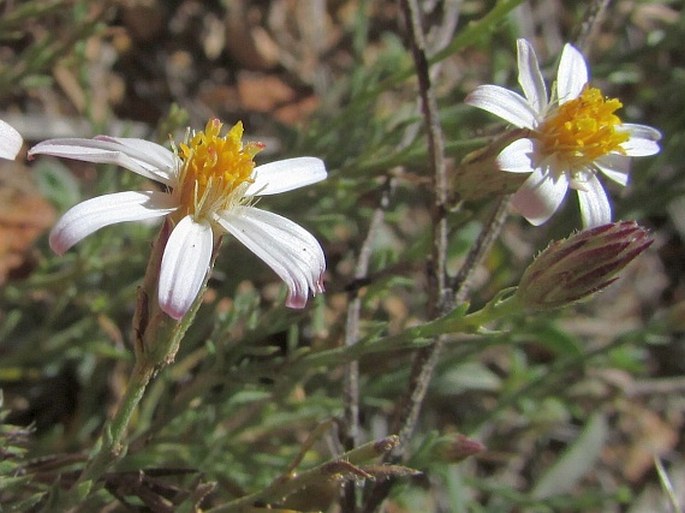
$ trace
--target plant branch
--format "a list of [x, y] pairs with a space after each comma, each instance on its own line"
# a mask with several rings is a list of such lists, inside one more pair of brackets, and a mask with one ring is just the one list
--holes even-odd
[[591, 40], [595, 35], [609, 5], [612, 0], [594, 0], [588, 7], [582, 23], [578, 27], [578, 32], [574, 38], [575, 44], [585, 56], [589, 56], [589, 48]]
[[508, 211], [510, 200], [510, 196], [505, 196], [498, 201], [494, 210], [490, 217], [486, 222], [477, 239], [469, 251], [465, 260], [456, 276], [451, 281], [451, 285], [455, 293], [455, 304], [461, 304], [466, 301], [470, 291], [473, 273], [483, 260], [499, 235], [504, 224], [508, 216]]
[[369, 467], [359, 466], [364, 462], [383, 455], [392, 450], [398, 443], [397, 437], [391, 436], [379, 440], [370, 442], [345, 453], [336, 459], [325, 462], [317, 466], [299, 473], [294, 472], [294, 466], [290, 465], [284, 473], [279, 476], [268, 486], [262, 490], [208, 510], [207, 513], [248, 513], [254, 511], [254, 503], [263, 503], [270, 504], [283, 501], [287, 496], [311, 486], [328, 481], [356, 479], [373, 479], [382, 473], [407, 475], [415, 472], [403, 467]]
[[[447, 253], [448, 241], [447, 204], [449, 197], [449, 187], [445, 157], [445, 142], [439, 115], [438, 103], [431, 81], [426, 41], [423, 31], [420, 8], [417, 0], [401, 0], [400, 4], [407, 27], [409, 45], [412, 53], [418, 84], [422, 112], [427, 133], [430, 166], [433, 184], [433, 203], [431, 208], [432, 226], [432, 239], [431, 258], [428, 268], [428, 304], [427, 315], [429, 319], [436, 319], [451, 308], [451, 293], [448, 288], [447, 275]], [[400, 461], [405, 451], [406, 445], [411, 436], [416, 419], [420, 411], [442, 342], [439, 336], [429, 348], [420, 351], [415, 357], [409, 384], [408, 393], [399, 404], [391, 431], [399, 434], [400, 443], [393, 455], [386, 459], [393, 461]], [[392, 480], [385, 480], [372, 488], [363, 507], [365, 512], [375, 511], [387, 495], [392, 485]]]
[[[343, 404], [344, 412], [340, 440], [345, 450], [351, 450], [359, 444], [359, 365], [358, 360], [353, 360], [346, 365], [344, 370], [343, 393]], [[374, 211], [369, 226], [367, 235], [360, 249], [354, 274], [355, 281], [360, 281], [367, 278], [373, 244], [382, 225], [389, 202], [392, 184], [392, 178], [388, 177], [381, 193], [379, 205]], [[345, 330], [345, 347], [351, 347], [359, 341], [360, 335], [360, 323], [362, 299], [359, 288], [350, 293], [350, 301], [348, 305]], [[348, 513], [354, 513], [357, 508], [356, 482], [352, 480], [345, 483], [342, 499], [342, 509]]]

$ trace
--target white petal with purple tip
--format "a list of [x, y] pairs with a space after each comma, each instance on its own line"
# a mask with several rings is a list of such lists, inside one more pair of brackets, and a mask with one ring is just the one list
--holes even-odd
[[170, 235], [165, 248], [161, 264], [158, 289], [159, 303], [162, 310], [176, 320], [181, 319], [190, 308], [197, 297], [209, 268], [213, 247], [213, 235], [211, 225], [206, 222], [196, 222], [190, 216], [186, 216], [175, 226]]
[[75, 205], [64, 214], [51, 231], [49, 241], [51, 247], [57, 254], [62, 254], [82, 239], [103, 227], [122, 222], [139, 221], [165, 216], [177, 208], [169, 194], [156, 191], [150, 192], [127, 191], [95, 197]]
[[302, 227], [282, 216], [256, 208], [243, 206], [221, 214], [217, 219], [219, 224], [267, 264], [286, 284], [289, 291], [286, 305], [295, 309], [304, 307], [310, 293], [315, 294], [323, 291], [322, 276], [325, 269], [325, 258], [322, 248], [314, 237]]

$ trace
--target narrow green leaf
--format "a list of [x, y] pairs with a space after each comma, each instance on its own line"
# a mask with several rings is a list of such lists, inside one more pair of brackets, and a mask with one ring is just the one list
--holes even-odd
[[578, 438], [539, 480], [533, 489], [531, 495], [537, 499], [543, 499], [570, 492], [582, 477], [593, 468], [607, 437], [608, 429], [606, 418], [602, 413], [596, 413], [589, 420]]

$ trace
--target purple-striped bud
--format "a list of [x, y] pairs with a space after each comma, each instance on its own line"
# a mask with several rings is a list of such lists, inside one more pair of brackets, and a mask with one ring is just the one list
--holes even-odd
[[576, 233], [566, 239], [552, 242], [545, 250], [541, 252], [523, 274], [516, 295], [520, 302], [527, 308], [535, 310], [552, 309], [580, 301], [603, 289], [615, 281], [620, 270], [651, 245], [652, 241], [646, 230], [633, 221], [624, 221], [603, 225]]

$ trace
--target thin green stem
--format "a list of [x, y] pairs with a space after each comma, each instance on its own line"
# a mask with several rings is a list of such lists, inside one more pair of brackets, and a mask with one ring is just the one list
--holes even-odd
[[503, 298], [505, 290], [502, 294], [489, 303], [482, 309], [464, 316], [465, 307], [458, 308], [441, 317], [423, 324], [409, 328], [400, 333], [378, 339], [374, 337], [363, 339], [353, 346], [343, 346], [333, 349], [307, 354], [297, 361], [292, 363], [289, 369], [293, 374], [321, 366], [339, 365], [368, 355], [393, 351], [421, 348], [432, 344], [434, 338], [440, 335], [476, 333], [487, 324], [520, 312], [521, 306], [517, 297], [513, 295]]
[[139, 362], [134, 367], [124, 395], [115, 416], [110, 420], [104, 429], [99, 443], [97, 447], [96, 452], [82, 472], [74, 488], [78, 489], [77, 493], [83, 497], [90, 491], [92, 485], [105, 471], [111, 465], [122, 457], [126, 451], [126, 446], [123, 441], [132, 417], [145, 392], [147, 386], [155, 372], [155, 367]]
[[[193, 321], [202, 302], [202, 298], [210, 272], [205, 275], [205, 280], [200, 292], [187, 313], [180, 321], [174, 320], [161, 310], [157, 295], [157, 285], [162, 254], [170, 231], [170, 223], [166, 221], [153, 245], [142, 286], [139, 291], [137, 308], [133, 322], [133, 328], [135, 343], [135, 364], [120, 403], [113, 417], [106, 422], [99, 439], [87, 463], [76, 482], [66, 494], [57, 498], [57, 504], [51, 503], [47, 506], [52, 511], [75, 511], [76, 505], [83, 502], [90, 494], [95, 483], [100, 480], [108, 469], [125, 455], [128, 447], [125, 438], [134, 413], [141, 401], [149, 383], [158, 371], [173, 362], [181, 341]], [[214, 263], [220, 243], [219, 239], [214, 249], [210, 270]]]
[[147, 386], [154, 374], [155, 368], [143, 362], [137, 362], [128, 383], [123, 397], [115, 414], [105, 425], [93, 452], [78, 479], [66, 494], [59, 496], [45, 505], [44, 511], [63, 511], [72, 512], [78, 509], [77, 505], [83, 502], [88, 497], [94, 485], [104, 474], [109, 467], [125, 455], [127, 447], [124, 441], [128, 426], [135, 411], [143, 396]]

